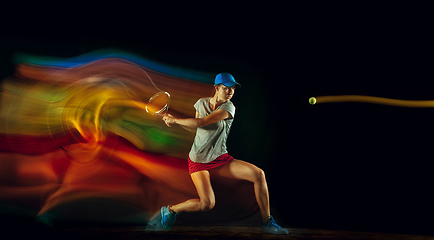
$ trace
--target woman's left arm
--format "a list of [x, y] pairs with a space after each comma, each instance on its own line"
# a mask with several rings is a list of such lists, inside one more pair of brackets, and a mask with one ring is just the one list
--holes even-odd
[[166, 125], [170, 127], [171, 124], [177, 124], [184, 127], [191, 128], [197, 128], [212, 124], [217, 122], [231, 117], [231, 116], [228, 111], [221, 109], [220, 109], [205, 117], [201, 118], [188, 118], [184, 119], [176, 118], [169, 114], [166, 114], [163, 118], [164, 122], [165, 120]]

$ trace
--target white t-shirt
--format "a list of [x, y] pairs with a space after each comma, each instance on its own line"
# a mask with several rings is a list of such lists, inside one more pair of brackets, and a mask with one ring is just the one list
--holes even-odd
[[203, 127], [197, 128], [196, 134], [191, 150], [189, 154], [191, 161], [198, 163], [208, 163], [220, 156], [227, 153], [226, 142], [235, 114], [235, 106], [230, 100], [224, 103], [215, 110], [213, 111], [211, 110], [209, 102], [210, 102], [210, 97], [202, 98], [197, 101], [194, 106], [199, 115], [198, 117], [202, 118], [220, 109], [226, 110], [232, 117], [225, 119], [213, 124], [208, 125]]

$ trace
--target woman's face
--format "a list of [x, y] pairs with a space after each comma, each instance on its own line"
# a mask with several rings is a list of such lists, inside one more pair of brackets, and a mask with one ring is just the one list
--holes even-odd
[[224, 85], [220, 85], [216, 86], [216, 93], [218, 97], [218, 98], [222, 99], [226, 101], [231, 99], [233, 96], [235, 92], [235, 86], [229, 87], [228, 87]]

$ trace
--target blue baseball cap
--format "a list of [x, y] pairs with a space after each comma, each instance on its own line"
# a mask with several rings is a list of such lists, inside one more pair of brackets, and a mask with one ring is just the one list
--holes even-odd
[[227, 73], [218, 73], [215, 78], [215, 82], [214, 86], [220, 84], [222, 84], [226, 86], [227, 87], [231, 87], [235, 85], [237, 85], [237, 87], [242, 87], [240, 86], [242, 85], [235, 81], [234, 77], [231, 74]]

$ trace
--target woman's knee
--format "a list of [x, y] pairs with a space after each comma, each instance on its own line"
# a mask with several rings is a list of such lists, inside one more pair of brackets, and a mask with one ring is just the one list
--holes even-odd
[[265, 174], [265, 172], [261, 169], [257, 167], [256, 167], [252, 169], [251, 170], [247, 176], [246, 179], [247, 180], [254, 183], [261, 183], [266, 181]]
[[255, 181], [257, 182], [261, 182], [266, 181], [265, 174], [265, 172], [260, 168], [258, 168], [255, 173]]
[[214, 208], [215, 204], [215, 199], [200, 199], [200, 210], [203, 211], [208, 211]]
[[246, 180], [254, 183], [263, 182], [266, 180], [264, 171], [260, 168], [250, 163], [240, 160], [235, 160], [232, 162], [224, 166], [219, 170], [218, 175], [225, 177], [233, 178], [235, 179]]
[[198, 210], [201, 211], [207, 211], [212, 209], [215, 205], [215, 197], [210, 181], [209, 171], [200, 171], [202, 172], [197, 172], [191, 175], [194, 185], [195, 185], [198, 192], [199, 197], [199, 201]]

